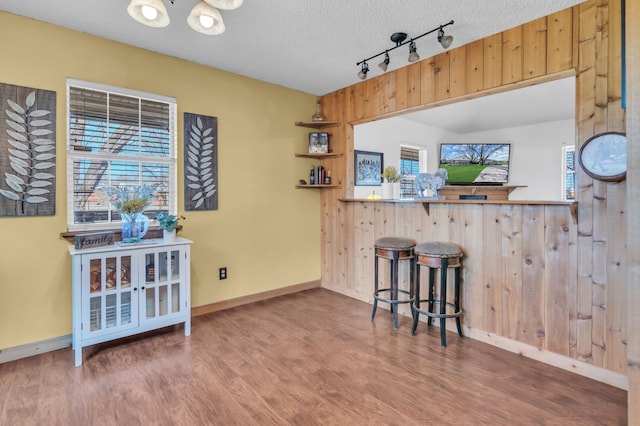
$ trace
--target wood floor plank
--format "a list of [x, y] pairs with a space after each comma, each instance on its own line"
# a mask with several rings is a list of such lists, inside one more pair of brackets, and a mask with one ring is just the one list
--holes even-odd
[[462, 425], [627, 425], [626, 392], [624, 391], [449, 332], [446, 348], [440, 347], [439, 330], [421, 323], [416, 336], [410, 336], [410, 318], [400, 317], [400, 330], [394, 331], [389, 311], [380, 310], [374, 321], [370, 321], [371, 305], [322, 289], [313, 289], [193, 318], [191, 337], [185, 337], [179, 325], [138, 336], [85, 348], [83, 366], [73, 367], [73, 354], [70, 348], [0, 365], [0, 425], [64, 425], [75, 424], [128, 425]]

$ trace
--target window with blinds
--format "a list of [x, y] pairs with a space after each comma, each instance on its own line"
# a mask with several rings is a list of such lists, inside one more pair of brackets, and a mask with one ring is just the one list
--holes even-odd
[[176, 103], [174, 98], [92, 83], [69, 79], [67, 83], [68, 157], [68, 225], [70, 230], [113, 228], [113, 223], [120, 221], [119, 213], [106, 199], [104, 191], [109, 187], [121, 187], [132, 188], [144, 184], [155, 188], [155, 198], [146, 213], [152, 218], [161, 211], [174, 214], [177, 210], [176, 189]]
[[401, 146], [400, 153], [400, 174], [402, 175], [401, 186], [401, 198], [414, 198], [416, 194], [415, 193], [414, 184], [415, 176], [421, 171], [420, 162], [421, 151], [424, 153], [424, 161], [426, 165], [426, 150], [422, 150], [417, 148], [405, 146]]
[[575, 192], [576, 188], [575, 181], [575, 166], [574, 162], [575, 158], [575, 146], [563, 146], [563, 180], [562, 184], [564, 200], [570, 201], [575, 200]]

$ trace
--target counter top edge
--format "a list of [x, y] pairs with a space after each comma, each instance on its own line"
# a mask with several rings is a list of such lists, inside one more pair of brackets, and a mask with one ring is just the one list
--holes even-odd
[[533, 200], [448, 200], [426, 199], [365, 199], [343, 198], [338, 198], [339, 201], [346, 202], [362, 202], [385, 203], [396, 203], [447, 204], [478, 204], [501, 205], [556, 205], [577, 206], [577, 201], [555, 201]]

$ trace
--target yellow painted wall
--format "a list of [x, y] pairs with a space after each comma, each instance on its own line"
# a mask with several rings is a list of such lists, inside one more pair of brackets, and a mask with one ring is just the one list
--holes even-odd
[[[294, 154], [307, 149], [307, 130], [294, 126], [293, 122], [309, 119], [315, 111], [314, 96], [51, 25], [0, 11], [0, 82], [55, 91], [57, 95], [57, 192], [55, 217], [0, 218], [0, 349], [66, 335], [71, 332], [71, 264], [67, 249], [69, 244], [58, 235], [66, 229], [66, 78], [69, 77], [177, 97], [179, 151], [178, 168], [179, 210], [187, 217], [181, 235], [192, 240], [192, 305], [197, 306], [320, 279], [320, 242], [319, 193], [315, 190], [295, 190], [295, 182], [308, 174], [309, 160], [295, 159]], [[184, 212], [183, 191], [183, 115], [184, 111], [218, 117], [219, 143], [219, 210], [205, 212]], [[229, 279], [217, 281], [220, 266], [228, 267]]]

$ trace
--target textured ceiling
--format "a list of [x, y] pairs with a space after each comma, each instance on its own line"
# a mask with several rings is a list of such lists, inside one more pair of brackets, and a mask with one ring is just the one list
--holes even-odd
[[[356, 62], [394, 46], [389, 38], [392, 33], [401, 31], [415, 37], [451, 20], [456, 23], [446, 28], [446, 33], [454, 36], [454, 48], [577, 4], [584, 0], [428, 0], [305, 0], [245, 0], [243, 6], [233, 11], [221, 11], [227, 30], [220, 36], [206, 36], [195, 32], [186, 24], [186, 18], [197, 0], [175, 0], [175, 5], [164, 0], [172, 21], [166, 28], [150, 28], [137, 23], [125, 11], [130, 0], [0, 0], [0, 9], [17, 14], [158, 52], [315, 95], [322, 95], [358, 82]], [[419, 55], [424, 59], [443, 51], [433, 33], [416, 41]], [[407, 65], [408, 49], [404, 46], [391, 52], [389, 71]], [[381, 60], [377, 58], [370, 63], [370, 78], [383, 72], [376, 66]]]

